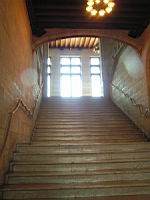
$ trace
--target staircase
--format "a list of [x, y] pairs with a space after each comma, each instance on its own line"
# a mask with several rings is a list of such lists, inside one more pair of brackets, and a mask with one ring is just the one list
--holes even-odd
[[56, 200], [71, 200], [75, 199], [80, 200], [150, 200], [150, 145], [139, 130], [133, 124], [110, 100], [83, 97], [78, 99], [65, 99], [57, 98], [43, 99], [31, 143], [29, 144], [18, 144], [14, 156], [13, 160], [10, 164], [10, 170], [6, 176], [6, 180], [3, 189], [3, 199], [19, 200], [23, 199], [34, 200], [43, 199]]

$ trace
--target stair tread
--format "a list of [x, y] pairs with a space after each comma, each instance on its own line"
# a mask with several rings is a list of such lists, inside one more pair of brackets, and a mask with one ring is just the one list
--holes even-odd
[[87, 176], [100, 175], [107, 174], [105, 175], [112, 174], [133, 174], [142, 173], [140, 172], [145, 173], [150, 173], [150, 168], [145, 168], [147, 169], [137, 169], [139, 170], [135, 169], [134, 170], [132, 169], [124, 169], [120, 170], [122, 169], [116, 170], [107, 170], [91, 171], [87, 171], [80, 173], [76, 171], [67, 172], [63, 172], [59, 173], [61, 172], [55, 174], [54, 172], [43, 171], [31, 172], [12, 172], [7, 174], [7, 176], [13, 177], [28, 176], [26, 177], [35, 176], [36, 178], [37, 174], [39, 176], [58, 177], [62, 176], [63, 177], [78, 176], [82, 177], [83, 176]]
[[[40, 198], [40, 200], [148, 200], [150, 199], [150, 195], [129, 195], [121, 196], [117, 195], [119, 196], [111, 196], [103, 197], [105, 196], [99, 197], [95, 197], [97, 196], [91, 197], [71, 197], [67, 198], [66, 196], [66, 198], [62, 197], [56, 198], [58, 197], [54, 198], [56, 197], [50, 198]], [[28, 198], [28, 200], [37, 200], [37, 197], [36, 199], [34, 198]], [[21, 199], [17, 199], [19, 198], [15, 199], [14, 198], [12, 199], [11, 197], [11, 200], [23, 200]]]
[[140, 187], [149, 186], [150, 188], [150, 180], [146, 180], [142, 181], [141, 180], [139, 181], [109, 181], [101, 183], [91, 183], [83, 184], [79, 183], [79, 184], [60, 184], [22, 184], [10, 185], [4, 186], [3, 190], [18, 190], [23, 189], [32, 190], [37, 189], [35, 190], [44, 189], [73, 189], [78, 189], [95, 188], [106, 188], [113, 187], [115, 188], [120, 187], [118, 188], [125, 187]]
[[[101, 147], [99, 146], [104, 146], [108, 145], [111, 146], [109, 145], [118, 146], [131, 146], [135, 145], [138, 146], [136, 145], [141, 146], [141, 145], [144, 146], [150, 146], [150, 143], [148, 142], [140, 141], [142, 142], [135, 142], [134, 144], [132, 143], [113, 143], [111, 142], [107, 144], [101, 143], [96, 144], [96, 146]], [[34, 147], [40, 146], [44, 146], [42, 147], [48, 146], [46, 147], [50, 146], [48, 144], [44, 145], [42, 144], [38, 144], [24, 143], [25, 144], [19, 143], [21, 144], [17, 144], [17, 146], [34, 146], [32, 147], [36, 146]], [[90, 145], [85, 144], [87, 145], [84, 145], [85, 146], [89, 147], [94, 145], [92, 144], [88, 144]], [[76, 145], [79, 146], [84, 146], [79, 144]], [[66, 145], [69, 146], [73, 146], [70, 144]], [[57, 145], [53, 145], [57, 147], [59, 146]]]
[[[54, 161], [53, 162], [51, 161], [43, 161], [42, 159], [42, 165], [43, 164], [47, 165], [47, 164], [51, 165], [56, 164], [60, 165], [58, 164], [74, 164], [72, 163], [77, 164], [87, 164], [92, 163], [90, 164], [104, 163], [108, 163], [106, 164], [113, 163], [124, 163], [124, 162], [128, 163], [141, 162], [139, 161], [145, 162], [149, 162], [150, 160], [149, 158], [142, 158], [138, 159], [140, 158], [136, 159], [138, 158], [134, 159], [133, 158], [127, 159], [127, 158], [125, 159], [103, 159], [91, 161], [91, 159], [89, 162], [88, 158], [85, 162], [85, 160], [83, 161], [82, 159], [82, 163], [80, 160], [80, 162], [78, 161], [74, 162], [76, 161], [72, 162], [74, 161], [69, 162], [65, 161], [67, 162], [61, 161], [62, 162], [58, 161], [60, 162], [56, 161], [58, 162]], [[13, 161], [13, 163], [14, 163], [18, 164], [17, 163], [27, 164], [31, 163], [29, 164], [40, 164], [41, 162], [41, 161], [37, 160], [39, 161], [15, 161], [17, 160]]]

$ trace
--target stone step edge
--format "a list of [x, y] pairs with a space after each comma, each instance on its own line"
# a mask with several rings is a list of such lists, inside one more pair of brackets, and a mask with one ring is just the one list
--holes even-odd
[[[40, 197], [40, 200], [150, 200], [150, 195], [126, 195], [122, 196], [109, 196], [103, 197], [105, 196], [99, 197], [75, 197], [77, 198], [73, 197], [67, 197], [69, 198], [65, 197], [67, 198], [62, 197], [58, 198], [47, 198], [41, 199]], [[17, 199], [11, 198], [11, 200], [23, 200], [21, 199]], [[30, 200], [36, 200], [38, 199], [29, 198], [31, 199], [27, 199]]]
[[48, 172], [43, 171], [31, 172], [10, 172], [5, 175], [8, 177], [32, 177], [30, 176], [35, 177], [40, 177], [38, 176], [43, 177], [47, 176], [50, 177], [66, 177], [79, 176], [83, 177], [81, 176], [91, 177], [97, 175], [114, 175], [118, 174], [116, 175], [125, 174], [133, 174], [146, 173], [150, 173], [150, 168], [146, 168], [148, 169], [142, 169], [136, 170], [138, 169], [132, 170], [133, 169], [116, 170], [110, 170], [104, 171], [106, 170], [100, 171], [92, 171], [80, 173], [77, 173], [77, 171], [72, 171], [69, 175], [66, 171], [64, 174], [57, 174], [57, 175], [52, 172], [51, 173], [47, 171]]
[[[150, 155], [150, 149], [149, 151], [145, 150], [143, 151], [138, 151], [124, 152], [125, 151], [119, 152], [114, 151], [108, 152], [110, 151], [106, 152], [88, 152], [74, 153], [70, 152], [69, 151], [68, 156], [73, 156], [77, 155], [76, 156], [80, 155], [84, 156], [82, 155], [88, 155], [86, 154], [90, 155], [88, 154], [95, 155], [102, 155], [109, 154], [111, 153], [116, 155], [121, 154], [128, 154], [132, 153], [132, 154], [136, 153], [134, 154], [143, 153], [149, 153]], [[51, 155], [49, 156], [54, 155], [60, 155], [60, 153], [51, 153], [53, 154], [49, 153], [45, 154], [46, 153], [41, 154], [37, 153], [38, 154], [32, 153], [28, 154], [30, 153], [20, 152], [14, 152], [14, 156], [33, 156], [31, 155], [38, 156], [43, 156], [41, 155], [45, 156], [44, 155], [48, 156]], [[62, 155], [66, 156], [66, 153], [62, 153], [61, 156], [64, 156]]]
[[[113, 143], [111, 142], [106, 144], [102, 143], [94, 144], [97, 146], [104, 146], [109, 145], [107, 146], [112, 145], [119, 146], [124, 145], [122, 146], [126, 145], [125, 146], [129, 145], [127, 146], [138, 145], [148, 145], [149, 147], [150, 143], [150, 142], [140, 141], [142, 142], [128, 143]], [[52, 145], [48, 145], [47, 143], [46, 145], [40, 144], [42, 145], [38, 144], [24, 143], [19, 143], [15, 146], [19, 146], [22, 145], [20, 146], [25, 145], [26, 146], [27, 145], [36, 146], [34, 147], [41, 146], [45, 147], [48, 146], [46, 147], [52, 146]], [[84, 146], [88, 146], [93, 146], [93, 144], [88, 144], [90, 145], [87, 144], [83, 144], [85, 145]], [[76, 146], [83, 146], [82, 144], [77, 144]], [[70, 144], [67, 145], [68, 146], [74, 146], [74, 145]], [[58, 147], [58, 145], [53, 145], [55, 147]], [[66, 146], [66, 145], [63, 144], [63, 145], [60, 146]]]
[[80, 184], [12, 184], [4, 185], [2, 190], [4, 191], [13, 190], [44, 190], [42, 189], [46, 190], [71, 189], [85, 189], [102, 188], [118, 188], [135, 187], [143, 187], [147, 186], [150, 187], [150, 180], [146, 180], [142, 181], [111, 181], [100, 183], [97, 182], [96, 184], [90, 182], [86, 184], [78, 183]]
[[82, 162], [70, 163], [68, 162], [67, 164], [66, 162], [56, 163], [58, 162], [54, 163], [48, 161], [46, 162], [42, 161], [42, 164], [41, 163], [40, 161], [12, 161], [11, 164], [13, 165], [57, 165], [55, 164], [60, 165], [78, 165], [82, 164], [80, 165], [89, 164], [105, 164], [116, 163], [114, 164], [119, 163], [128, 163], [143, 162], [150, 162], [150, 158], [143, 158], [145, 159], [141, 158], [142, 159], [137, 158], [139, 159], [134, 159], [134, 160], [132, 159], [128, 160], [130, 159], [126, 159], [118, 160], [120, 159], [114, 160], [115, 159], [111, 160], [113, 159], [109, 160], [104, 160], [98, 161], [86, 162], [80, 163]]

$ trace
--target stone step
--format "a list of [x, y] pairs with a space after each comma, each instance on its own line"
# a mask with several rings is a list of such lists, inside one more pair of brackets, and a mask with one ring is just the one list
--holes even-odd
[[59, 137], [66, 136], [64, 137], [80, 136], [84, 136], [88, 137], [93, 136], [101, 136], [99, 137], [103, 136], [106, 137], [110, 136], [115, 137], [123, 137], [124, 135], [127, 136], [136, 136], [134, 137], [138, 136], [143, 137], [142, 133], [141, 133], [136, 130], [134, 131], [123, 131], [119, 132], [119, 131], [114, 132], [102, 131], [88, 131], [84, 132], [78, 131], [64, 132], [54, 131], [50, 132], [52, 131], [44, 132], [46, 131], [36, 132], [35, 130], [33, 135], [39, 137], [45, 137], [54, 136]]
[[138, 129], [134, 128], [130, 129], [132, 128], [120, 128], [116, 129], [116, 130], [112, 128], [113, 129], [107, 128], [109, 129], [104, 128], [98, 129], [90, 129], [92, 130], [84, 129], [75, 129], [75, 127], [72, 131], [72, 129], [57, 129], [59, 130], [52, 128], [54, 129], [46, 129], [42, 128], [44, 129], [35, 128], [34, 131], [35, 132], [37, 133], [35, 134], [42, 133], [47, 133], [62, 134], [62, 133], [65, 134], [69, 134], [73, 135], [76, 134], [80, 134], [80, 133], [85, 135], [85, 134], [89, 133], [94, 134], [92, 133], [101, 134], [116, 134], [120, 133], [121, 134], [137, 133], [141, 132]]
[[64, 110], [62, 111], [69, 110], [81, 111], [83, 110], [85, 111], [90, 110], [94, 110], [98, 109], [103, 110], [109, 110], [107, 111], [111, 110], [120, 111], [120, 109], [118, 108], [115, 107], [117, 106], [111, 105], [112, 104], [101, 106], [103, 105], [97, 104], [81, 104], [83, 105], [79, 104], [81, 105], [77, 104], [72, 104], [68, 105], [70, 104], [54, 105], [56, 104], [50, 105], [50, 104], [48, 105], [41, 105], [40, 110], [45, 110], [46, 112], [47, 108], [49, 110], [53, 110], [53, 111], [57, 110], [57, 111], [61, 110], [59, 111]]
[[49, 115], [48, 117], [46, 117], [42, 115], [40, 115], [42, 116], [38, 115], [38, 119], [36, 120], [44, 121], [49, 120], [47, 121], [52, 120], [84, 120], [82, 121], [87, 120], [100, 120], [104, 121], [109, 120], [120, 120], [118, 121], [125, 120], [129, 120], [128, 118], [124, 116], [119, 116], [121, 115], [117, 116], [111, 115], [107, 116], [99, 115], [100, 116], [96, 115], [91, 115], [93, 114], [87, 115], [76, 115], [78, 116], [74, 115], [76, 116], [62, 115], [57, 114], [53, 115]]
[[[121, 116], [125, 116], [125, 114], [119, 110], [115, 110], [114, 112], [111, 112], [110, 108], [109, 110], [103, 109], [105, 110], [100, 110], [94, 109], [96, 110], [92, 110], [89, 112], [88, 110], [82, 111], [84, 112], [80, 111], [80, 109], [76, 111], [73, 111], [69, 109], [67, 112], [66, 109], [64, 111], [60, 112], [58, 111], [61, 109], [56, 110], [54, 111], [56, 112], [53, 112], [54, 115], [65, 115], [63, 114], [70, 115], [86, 115], [88, 112], [89, 117], [91, 115], [103, 116], [102, 115], [106, 116], [104, 115], [108, 115], [110, 114], [112, 116], [118, 115]], [[52, 113], [48, 111], [48, 109], [47, 109], [44, 111], [42, 113], [40, 109], [39, 114], [42, 114], [47, 115]]]
[[137, 159], [127, 160], [127, 159], [123, 161], [115, 160], [117, 161], [102, 161], [93, 163], [88, 161], [85, 163], [60, 163], [55, 164], [48, 162], [38, 162], [34, 163], [30, 161], [31, 162], [23, 162], [25, 161], [19, 162], [11, 162], [10, 169], [15, 172], [37, 172], [41, 171], [51, 172], [55, 173], [54, 172], [64, 173], [65, 172], [69, 173], [73, 173], [77, 172], [78, 174], [81, 173], [89, 172], [90, 173], [109, 170], [109, 171], [112, 170], [116, 171], [121, 170], [127, 170], [131, 169], [133, 170], [150, 169], [150, 161], [147, 159]]
[[104, 121], [98, 120], [100, 121], [90, 120], [84, 121], [80, 120], [76, 121], [63, 121], [57, 120], [59, 121], [51, 121], [47, 122], [43, 121], [45, 122], [38, 121], [36, 122], [36, 126], [40, 126], [55, 125], [69, 125], [67, 124], [72, 125], [85, 125], [85, 126], [89, 125], [89, 123], [92, 125], [96, 125], [94, 126], [101, 125], [116, 125], [116, 127], [119, 123], [119, 125], [134, 126], [133, 123], [131, 123], [127, 121], [120, 121], [114, 120], [116, 121], [112, 121], [106, 120], [108, 121]]
[[55, 125], [51, 124], [49, 125], [36, 125], [36, 127], [34, 128], [39, 129], [53, 129], [51, 128], [58, 129], [64, 129], [64, 128], [68, 129], [66, 128], [75, 129], [73, 128], [78, 129], [85, 129], [83, 130], [92, 129], [99, 129], [104, 128], [105, 130], [113, 128], [113, 130], [115, 130], [119, 128], [126, 128], [124, 129], [128, 128], [130, 131], [130, 127], [132, 130], [132, 128], [134, 129], [136, 128], [132, 125], [127, 125], [129, 126], [122, 124], [106, 124], [108, 125], [98, 124], [97, 125], [91, 124], [86, 125], [82, 124], [81, 125], [65, 124], [59, 124]]
[[[76, 168], [73, 167], [73, 170], [69, 170], [71, 169], [71, 165], [74, 166], [72, 163], [68, 169], [69, 169], [67, 172], [67, 169], [62, 171], [57, 170], [55, 171], [45, 171], [47, 170], [38, 171], [34, 170], [36, 171], [11, 171], [7, 173], [7, 176], [12, 177], [20, 177], [24, 176], [25, 177], [36, 176], [40, 175], [41, 176], [63, 176], [61, 177], [65, 176], [69, 177], [70, 176], [76, 176], [80, 175], [83, 176], [104, 175], [114, 175], [115, 173], [119, 175], [122, 174], [126, 173], [127, 174], [133, 174], [146, 173], [150, 173], [150, 167], [148, 168], [130, 168], [106, 169], [101, 169], [93, 168], [95, 169], [90, 168], [82, 169], [78, 168], [78, 171], [76, 166]], [[68, 167], [68, 163], [66, 166]], [[62, 163], [61, 166], [63, 166]], [[52, 167], [51, 164], [50, 167]], [[83, 165], [82, 163], [81, 166]], [[78, 164], [74, 164], [76, 165]], [[27, 166], [29, 166], [28, 164]]]
[[[73, 197], [65, 198], [61, 197], [57, 198], [48, 198], [48, 199], [46, 198], [42, 199], [44, 198], [40, 198], [40, 200], [148, 200], [150, 199], [150, 195], [129, 195], [121, 196], [117, 195], [119, 196], [109, 196], [103, 197], [105, 196], [101, 197], [84, 197], [86, 198], [82, 197], [76, 197], [78, 198]], [[36, 199], [32, 198], [28, 199], [29, 200], [37, 200], [37, 197]], [[17, 200], [15, 199], [10, 199], [13, 200]], [[21, 199], [16, 199], [19, 200], [23, 200]]]
[[72, 171], [72, 174], [63, 174], [65, 175], [59, 174], [55, 175], [47, 172], [43, 173], [43, 172], [34, 173], [36, 172], [28, 173], [10, 173], [7, 175], [7, 179], [6, 183], [9, 184], [32, 184], [37, 183], [44, 184], [48, 183], [53, 184], [63, 184], [82, 183], [93, 183], [111, 181], [119, 181], [124, 180], [122, 181], [129, 180], [138, 180], [136, 181], [143, 180], [150, 180], [150, 173], [149, 169], [147, 170], [138, 170], [132, 171], [134, 170], [128, 171], [116, 171], [114, 172], [110, 171], [92, 174], [93, 173], [78, 174], [74, 174]]
[[34, 198], [38, 199], [45, 198], [66, 198], [85, 197], [112, 196], [123, 195], [121, 196], [128, 195], [149, 195], [150, 193], [150, 181], [122, 181], [118, 181], [116, 182], [107, 182], [92, 184], [80, 184], [82, 183], [76, 184], [30, 184], [26, 185], [22, 184], [10, 185], [3, 188], [3, 195], [4, 199], [27, 199]]
[[110, 115], [112, 114], [104, 115], [91, 115], [93, 114], [87, 115], [88, 114], [83, 115], [79, 114], [81, 115], [63, 115], [55, 114], [51, 115], [53, 114], [45, 115], [47, 114], [41, 114], [43, 115], [38, 115], [38, 120], [42, 121], [43, 119], [43, 121], [48, 120], [62, 120], [60, 119], [71, 120], [69, 119], [74, 120], [88, 120], [93, 119], [97, 120], [99, 119], [108, 120], [108, 118], [114, 120], [123, 119], [121, 120], [128, 119], [127, 117], [120, 115]]
[[78, 145], [80, 144], [74, 145], [65, 145], [60, 146], [54, 145], [55, 146], [37, 145], [17, 145], [16, 151], [20, 153], [37, 154], [52, 154], [56, 153], [59, 154], [65, 154], [72, 153], [70, 154], [77, 153], [100, 153], [119, 152], [141, 152], [141, 151], [145, 152], [145, 151], [149, 152], [150, 150], [150, 143], [136, 143], [134, 144], [112, 144], [90, 145]]
[[130, 141], [130, 139], [135, 141], [136, 140], [140, 139], [144, 140], [143, 139], [142, 135], [125, 135], [117, 136], [119, 135], [115, 136], [112, 135], [108, 136], [98, 136], [100, 135], [96, 136], [36, 136], [36, 135], [32, 137], [32, 139], [34, 142], [39, 141], [51, 141], [49, 142], [54, 141], [81, 141], [79, 142], [84, 141], [96, 141], [96, 140], [98, 141], [103, 140], [101, 141], [110, 140], [108, 141], [113, 140], [124, 140], [129, 139]]
[[136, 138], [131, 139], [127, 139], [121, 138], [123, 139], [107, 139], [91, 140], [81, 140], [83, 141], [77, 140], [72, 141], [74, 140], [67, 141], [65, 140], [52, 140], [54, 141], [42, 140], [42, 139], [37, 141], [33, 140], [32, 143], [32, 144], [49, 145], [71, 145], [69, 144], [74, 145], [88, 145], [92, 144], [95, 145], [99, 144], [99, 145], [103, 143], [107, 144], [112, 143], [132, 143], [143, 142], [144, 140], [143, 138], [139, 138], [135, 139]]
[[89, 115], [94, 116], [108, 116], [109, 119], [109, 115], [116, 116], [122, 116], [123, 118], [124, 114], [122, 113], [118, 110], [119, 111], [113, 110], [109, 110], [111, 109], [107, 110], [106, 109], [104, 110], [99, 109], [87, 110], [84, 111], [80, 110], [76, 111], [74, 110], [68, 109], [68, 112], [65, 108], [64, 112], [62, 109], [62, 111], [59, 109], [54, 111], [48, 110], [50, 109], [45, 109], [45, 111], [43, 110], [44, 111], [40, 110], [39, 112], [39, 116], [42, 115], [40, 116], [51, 115], [57, 115], [55, 116], [59, 115], [62, 116], [60, 115], [67, 116], [80, 116], [84, 115], [82, 116], [86, 115], [91, 116]]
[[120, 131], [118, 132], [125, 131], [133, 131], [137, 130], [135, 131], [139, 130], [134, 127], [108, 127], [109, 126], [105, 127], [89, 127], [91, 126], [87, 127], [86, 126], [84, 127], [78, 127], [74, 126], [70, 127], [72, 126], [68, 127], [70, 126], [65, 127], [67, 126], [62, 127], [64, 126], [59, 126], [59, 128], [57, 127], [44, 127], [38, 128], [40, 127], [36, 128], [35, 126], [35, 131], [48, 131], [46, 130], [53, 131], [57, 131], [64, 132], [69, 131], [70, 133], [73, 129], [73, 131], [79, 131], [77, 132], [83, 131], [81, 132], [85, 131], [83, 132], [90, 131], [106, 131], [115, 132]]
[[73, 128], [71, 127], [81, 128], [85, 128], [83, 127], [88, 128], [88, 127], [95, 128], [101, 128], [106, 127], [104, 128], [109, 127], [107, 128], [111, 127], [115, 127], [116, 129], [120, 127], [122, 128], [125, 127], [131, 128], [134, 127], [134, 128], [136, 127], [132, 124], [128, 123], [128, 125], [124, 123], [119, 123], [115, 124], [111, 123], [94, 123], [90, 122], [86, 124], [87, 123], [78, 122], [80, 123], [62, 123], [56, 122], [58, 123], [45, 123], [47, 124], [43, 123], [45, 124], [39, 123], [41, 124], [36, 124], [36, 128], [62, 128], [66, 127]]
[[90, 112], [84, 113], [86, 112], [80, 113], [81, 112], [77, 113], [72, 113], [70, 112], [66, 113], [62, 113], [56, 112], [52, 114], [53, 113], [44, 112], [46, 113], [39, 113], [39, 118], [55, 117], [59, 118], [64, 117], [68, 117], [73, 118], [78, 117], [76, 118], [81, 117], [85, 117], [87, 118], [92, 117], [90, 118], [95, 117], [102, 117], [106, 119], [110, 117], [110, 118], [113, 117], [111, 118], [119, 117], [124, 118], [126, 117], [122, 114], [118, 112], [119, 113], [114, 113], [112, 114], [111, 112], [107, 113], [101, 113], [99, 112], [95, 113], [97, 112], [89, 113]]
[[75, 119], [59, 118], [60, 119], [55, 120], [57, 119], [52, 119], [38, 120], [37, 119], [36, 124], [47, 124], [51, 123], [53, 124], [64, 123], [62, 124], [66, 123], [79, 124], [81, 123], [86, 124], [90, 122], [94, 124], [100, 124], [98, 123], [109, 124], [115, 124], [119, 123], [124, 124], [132, 124], [128, 119], [124, 119], [120, 120], [112, 119], [109, 120], [109, 118], [107, 121], [103, 119], [104, 120], [96, 118], [90, 119], [87, 118], [83, 119], [79, 118], [78, 120], [77, 118]]
[[73, 104], [73, 106], [55, 107], [48, 107], [50, 106], [42, 107], [40, 109], [40, 113], [47, 112], [57, 113], [56, 112], [62, 113], [75, 112], [75, 113], [82, 112], [80, 113], [85, 112], [99, 112], [97, 111], [102, 112], [113, 112], [117, 113], [118, 112], [119, 114], [120, 110], [115, 108], [116, 107], [109, 106], [109, 107], [89, 106], [88, 109], [86, 105], [86, 107], [80, 106], [74, 106]]
[[57, 154], [51, 155], [53, 154], [32, 154], [18, 153], [14, 153], [14, 161], [24, 161], [31, 162], [29, 161], [36, 162], [45, 162], [43, 161], [54, 163], [52, 164], [59, 163], [85, 163], [90, 161], [92, 163], [104, 161], [113, 161], [121, 160], [123, 161], [129, 159], [127, 160], [145, 159], [150, 160], [150, 152], [146, 152], [124, 152], [106, 153], [92, 153], [74, 154], [70, 154], [72, 153], [65, 155], [67, 154]]
[[42, 109], [41, 108], [39, 114], [57, 114], [55, 113], [60, 114], [83, 114], [81, 113], [86, 114], [84, 113], [92, 114], [107, 113], [105, 114], [110, 113], [120, 114], [125, 115], [119, 111], [121, 110], [117, 110], [116, 108], [111, 109], [113, 108], [94, 108], [94, 107], [89, 109], [78, 107], [67, 108], [67, 107], [63, 109], [60, 108], [54, 109], [55, 108], [51, 109], [47, 107], [48, 108]]

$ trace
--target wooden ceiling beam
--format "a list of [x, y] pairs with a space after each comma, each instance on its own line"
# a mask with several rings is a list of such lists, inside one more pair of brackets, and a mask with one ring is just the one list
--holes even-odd
[[[45, 1], [37, 0], [32, 0], [33, 4], [40, 5], [47, 5], [52, 4], [63, 5], [61, 4], [66, 5], [71, 5], [69, 4], [74, 5], [82, 5], [86, 4], [87, 0], [78, 1], [76, 0], [66, 0], [62, 2], [62, 0], [50, 0], [52, 1], [48, 0], [43, 0]], [[118, 0], [116, 1], [117, 5], [130, 3], [131, 4], [135, 5], [146, 4], [150, 2], [147, 0], [142, 0], [142, 2], [137, 0], [131, 0], [133, 1], [129, 0]]]
[[64, 23], [62, 24], [71, 23], [83, 23], [88, 24], [92, 23], [99, 24], [104, 24], [105, 22], [106, 26], [108, 24], [129, 24], [130, 25], [134, 24], [138, 25], [142, 23], [143, 21], [143, 19], [139, 19], [138, 21], [133, 20], [132, 18], [129, 20], [125, 18], [119, 18], [115, 19], [110, 17], [106, 18], [94, 19], [76, 18], [72, 19], [68, 18], [67, 19], [61, 18], [52, 18], [46, 19], [48, 18], [42, 19], [38, 19], [38, 23], [40, 24], [45, 23], [46, 25], [46, 23], [50, 25], [52, 23], [61, 23], [59, 24]]
[[[82, 6], [76, 5], [78, 6], [74, 6], [70, 4], [71, 5], [66, 4], [68, 5], [61, 4], [59, 5], [55, 4], [57, 5], [48, 4], [50, 5], [33, 5], [33, 8], [35, 12], [44, 11], [48, 11], [46, 10], [53, 11], [61, 11], [63, 12], [64, 10], [73, 11], [78, 11], [76, 10], [84, 12], [86, 6], [80, 5]], [[118, 5], [118, 9], [121, 11], [139, 11], [140, 13], [141, 9], [143, 11], [148, 11], [150, 6], [150, 3], [148, 4], [143, 5], [145, 4], [134, 5], [134, 7], [130, 2], [129, 4], [121, 5], [120, 6]], [[115, 7], [115, 11], [117, 8], [117, 7]]]
[[58, 23], [54, 22], [54, 23], [43, 22], [38, 24], [41, 26], [39, 27], [47, 29], [48, 28], [68, 28], [79, 29], [77, 28], [84, 29], [125, 29], [123, 30], [135, 29], [140, 25], [138, 24], [121, 24], [123, 23], [119, 24], [119, 23], [117, 24], [113, 23], [115, 24], [109, 23], [108, 24], [102, 23], [79, 23], [81, 24], [77, 23]]
[[135, 29], [140, 25], [138, 24], [114, 24], [110, 23], [106, 25], [105, 23], [86, 23], [88, 24], [84, 23], [71, 23], [73, 24], [69, 23], [64, 23], [66, 24], [60, 23], [55, 23], [57, 22], [51, 23], [45, 23], [43, 22], [38, 24], [41, 26], [39, 27], [47, 29], [48, 28], [66, 28], [79, 29], [77, 28], [85, 29], [83, 28], [88, 29], [119, 29], [126, 30]]
[[[45, 12], [41, 11], [43, 12], [38, 12], [36, 13], [36, 17], [40, 18], [47, 17], [47, 18], [56, 16], [57, 17], [76, 17], [74, 16], [83, 17], [89, 17], [89, 15], [87, 14], [85, 15], [81, 12], [72, 12], [68, 11], [66, 14], [66, 12], [62, 12], [62, 13], [56, 11], [52, 12], [47, 11]], [[114, 18], [112, 17], [119, 18], [120, 16], [122, 17], [129, 18], [133, 17], [131, 18], [137, 18], [135, 19], [142, 18], [143, 18], [149, 14], [149, 12], [148, 10], [146, 14], [145, 10], [144, 12], [125, 12], [115, 11], [111, 13], [111, 17]]]

